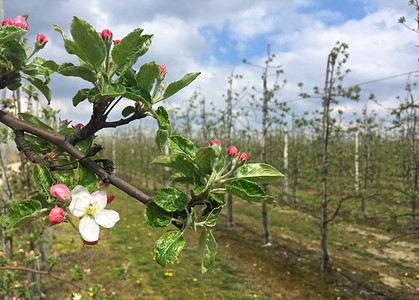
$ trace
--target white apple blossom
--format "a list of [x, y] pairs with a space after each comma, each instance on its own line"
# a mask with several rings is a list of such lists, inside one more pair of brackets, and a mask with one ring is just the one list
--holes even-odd
[[83, 241], [92, 242], [98, 241], [99, 237], [99, 225], [106, 228], [112, 228], [120, 218], [118, 213], [116, 211], [104, 209], [107, 203], [107, 196], [105, 191], [96, 191], [90, 194], [84, 186], [77, 185], [71, 193], [71, 201], [69, 209], [72, 214], [77, 217], [81, 217], [79, 224], [79, 231]]

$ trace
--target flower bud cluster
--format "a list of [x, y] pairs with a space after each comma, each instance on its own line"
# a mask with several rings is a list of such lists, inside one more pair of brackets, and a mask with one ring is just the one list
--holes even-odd
[[17, 16], [13, 21], [13, 22], [9, 19], [8, 18], [4, 19], [1, 23], [1, 26], [8, 26], [12, 25], [23, 29], [26, 30], [28, 29], [28, 24], [25, 19], [25, 18], [21, 16]]

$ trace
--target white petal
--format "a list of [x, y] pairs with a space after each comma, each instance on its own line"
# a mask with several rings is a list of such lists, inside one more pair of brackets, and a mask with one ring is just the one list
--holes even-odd
[[79, 229], [81, 236], [85, 241], [92, 242], [97, 241], [99, 238], [99, 226], [93, 218], [87, 217], [85, 217], [80, 220], [79, 225]]
[[99, 211], [94, 215], [94, 216], [97, 223], [102, 226], [106, 228], [112, 228], [118, 220], [121, 220], [117, 211], [104, 209]]
[[73, 190], [71, 193], [71, 199], [72, 199], [70, 204], [69, 209], [72, 214], [77, 217], [82, 217], [85, 212], [86, 207], [88, 207], [92, 200], [92, 198], [90, 194], [83, 186], [77, 185]]
[[100, 190], [92, 193], [91, 195], [93, 199], [93, 205], [95, 201], [100, 206], [100, 210], [104, 209], [107, 203], [107, 199], [106, 192], [101, 190]]

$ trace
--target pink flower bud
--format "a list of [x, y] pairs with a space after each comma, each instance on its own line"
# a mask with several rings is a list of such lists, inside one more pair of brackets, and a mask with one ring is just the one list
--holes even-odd
[[119, 38], [118, 40], [114, 40], [114, 45], [118, 45], [120, 42]]
[[112, 35], [113, 35], [111, 31], [108, 29], [104, 29], [101, 34], [102, 39], [105, 41], [107, 38], [112, 39]]
[[13, 96], [12, 97], [11, 95], [10, 100], [11, 103], [15, 103], [15, 100]]
[[70, 193], [69, 188], [64, 184], [55, 184], [57, 185], [53, 185], [50, 189], [50, 193], [52, 196], [64, 201], [66, 201]]
[[19, 27], [26, 30], [28, 29], [28, 24], [25, 19], [21, 16], [17, 16], [13, 21], [13, 25], [17, 27]]
[[9, 19], [7, 18], [3, 20], [1, 24], [1, 26], [12, 25], [12, 21]]
[[240, 161], [247, 160], [248, 160], [248, 157], [246, 153], [241, 153], [240, 157]]
[[107, 204], [111, 203], [114, 199], [115, 197], [115, 195], [111, 194], [107, 194]]
[[166, 72], [166, 68], [165, 65], [161, 64], [160, 65], [160, 73], [162, 76], [166, 76], [164, 75], [168, 72]]
[[96, 241], [91, 241], [93, 242], [87, 241], [86, 241], [82, 239], [83, 243], [86, 245], [94, 245], [98, 244], [98, 240]]
[[46, 39], [45, 35], [41, 34], [38, 34], [36, 37], [36, 43], [37, 43], [41, 46], [42, 46], [49, 41], [46, 40]]
[[108, 182], [104, 182], [101, 180], [99, 184], [100, 187], [107, 187], [111, 184]]
[[123, 262], [122, 267], [125, 268], [126, 266], [125, 262], [124, 264]]
[[214, 146], [212, 145], [216, 144], [220, 145], [220, 142], [218, 140], [214, 139], [210, 144], [210, 146]]
[[238, 151], [236, 147], [235, 146], [231, 146], [227, 149], [227, 153], [230, 155], [234, 156], [236, 155]]
[[52, 209], [49, 214], [48, 219], [50, 223], [51, 224], [53, 225], [58, 224], [62, 222], [64, 218], [64, 213], [63, 209], [59, 207], [56, 207]]
[[85, 126], [81, 123], [76, 123], [78, 124], [74, 125], [75, 130], [76, 129], [80, 129], [84, 127]]

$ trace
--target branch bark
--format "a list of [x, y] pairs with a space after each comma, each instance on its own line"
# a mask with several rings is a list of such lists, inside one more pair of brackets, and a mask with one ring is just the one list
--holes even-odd
[[151, 201], [151, 198], [143, 192], [113, 174], [109, 173], [96, 163], [87, 157], [71, 143], [67, 140], [66, 136], [61, 135], [44, 129], [19, 119], [6, 113], [2, 110], [0, 110], [0, 122], [11, 128], [15, 131], [20, 131], [29, 133], [41, 138], [55, 145], [75, 158], [101, 178], [105, 182], [109, 182], [130, 196], [136, 199], [146, 205]]

